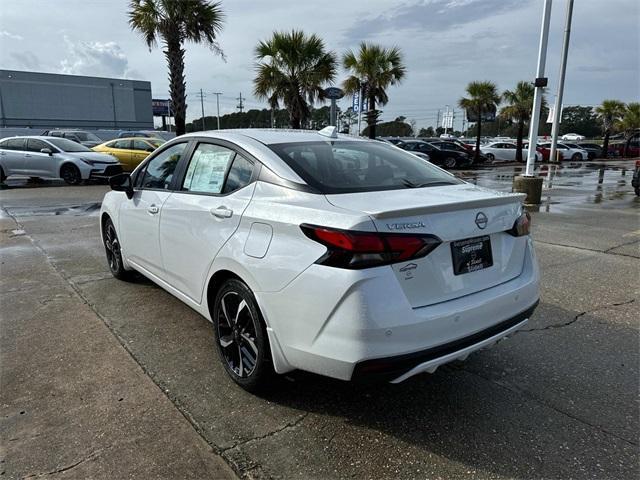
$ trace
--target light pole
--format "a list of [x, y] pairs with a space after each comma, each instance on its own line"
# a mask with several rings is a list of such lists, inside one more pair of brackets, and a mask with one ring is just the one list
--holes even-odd
[[543, 12], [536, 74], [534, 96], [534, 104], [530, 123], [529, 142], [526, 167], [524, 175], [515, 176], [513, 182], [513, 191], [527, 194], [525, 201], [526, 204], [540, 204], [541, 200], [542, 186], [542, 178], [533, 177], [533, 171], [535, 163], [539, 121], [543, 92], [549, 80], [545, 77], [544, 78], [550, 18], [552, 5], [552, 0], [544, 0]]
[[562, 102], [566, 69], [572, 18], [573, 4], [573, 0], [567, 0], [566, 17], [563, 46], [561, 57], [561, 67], [558, 85], [558, 92], [556, 97], [553, 115], [552, 132], [552, 138], [550, 154], [550, 161], [555, 162], [560, 119], [561, 118]]

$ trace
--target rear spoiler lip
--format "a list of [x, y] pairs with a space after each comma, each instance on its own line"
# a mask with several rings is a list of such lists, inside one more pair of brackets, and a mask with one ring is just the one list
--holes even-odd
[[370, 212], [369, 215], [376, 219], [386, 219], [401, 216], [414, 216], [424, 214], [440, 213], [444, 212], [495, 206], [508, 204], [517, 202], [523, 204], [526, 195], [522, 193], [511, 193], [502, 195], [464, 201], [441, 204], [413, 207], [377, 212]]

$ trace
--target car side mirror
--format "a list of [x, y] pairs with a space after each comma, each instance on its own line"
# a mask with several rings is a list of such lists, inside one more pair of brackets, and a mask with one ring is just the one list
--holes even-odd
[[53, 151], [49, 148], [42, 148], [40, 151], [40, 153], [49, 154], [47, 155], [51, 156], [53, 155]]
[[115, 191], [121, 191], [126, 193], [128, 199], [132, 198], [134, 193], [132, 184], [130, 174], [126, 173], [122, 173], [109, 178], [109, 182], [111, 189]]

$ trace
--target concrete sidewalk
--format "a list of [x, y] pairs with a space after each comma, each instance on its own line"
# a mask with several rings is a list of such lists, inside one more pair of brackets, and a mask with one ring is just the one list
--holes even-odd
[[124, 478], [219, 479], [236, 478], [235, 474], [194, 429], [169, 399], [145, 373], [73, 287], [57, 272], [43, 252], [21, 231], [13, 219], [0, 217], [0, 478], [34, 478], [64, 473], [65, 478]]

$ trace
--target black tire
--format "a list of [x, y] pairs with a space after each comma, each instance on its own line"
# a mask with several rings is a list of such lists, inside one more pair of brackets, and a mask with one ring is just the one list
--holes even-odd
[[60, 170], [60, 176], [67, 184], [72, 185], [79, 185], [82, 181], [81, 175], [78, 167], [72, 164], [64, 164]]
[[493, 162], [495, 160], [495, 156], [493, 154], [489, 153], [485, 155], [487, 156], [486, 157], [489, 162]]
[[446, 157], [444, 161], [444, 166], [447, 168], [455, 168], [457, 164], [457, 162], [455, 158], [453, 157]]
[[571, 158], [572, 161], [582, 161], [583, 159], [583, 158], [582, 154], [578, 153], [574, 153]]
[[3, 183], [6, 178], [7, 178], [2, 167], [0, 165], [0, 183]]
[[636, 186], [634, 189], [635, 193], [636, 196], [640, 196], [640, 186]]
[[119, 280], [128, 281], [133, 278], [134, 272], [125, 269], [124, 266], [119, 242], [116, 231], [111, 219], [106, 219], [103, 228], [103, 242], [105, 247], [105, 251], [109, 268], [113, 276]]
[[261, 315], [253, 294], [246, 284], [237, 279], [227, 279], [217, 292], [212, 311], [212, 316], [215, 341], [220, 359], [228, 375], [242, 388], [253, 393], [263, 391], [273, 383], [274, 373], [267, 334]]

